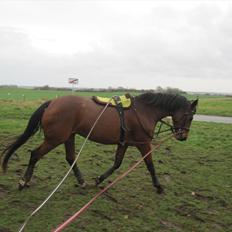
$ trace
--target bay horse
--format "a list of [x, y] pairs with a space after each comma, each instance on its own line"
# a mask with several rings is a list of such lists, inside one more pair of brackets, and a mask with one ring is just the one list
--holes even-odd
[[[99, 184], [113, 173], [121, 165], [123, 158], [128, 146], [133, 146], [137, 148], [143, 156], [151, 150], [151, 142], [153, 138], [156, 124], [163, 118], [167, 116], [172, 116], [174, 137], [178, 140], [183, 141], [187, 139], [193, 117], [199, 100], [189, 101], [183, 96], [170, 94], [146, 92], [132, 98], [133, 105], [128, 109], [124, 110], [124, 117], [126, 128], [125, 139], [125, 143], [121, 144], [119, 140], [120, 136], [120, 121], [118, 113], [115, 107], [108, 107], [97, 123], [89, 138], [92, 141], [103, 144], [117, 144], [114, 165], [96, 179], [96, 184]], [[7, 147], [3, 153], [2, 169], [6, 172], [8, 161], [13, 153], [27, 141], [41, 127], [44, 134], [44, 140], [41, 145], [31, 152], [29, 163], [25, 173], [19, 183], [20, 190], [28, 185], [33, 173], [34, 168], [37, 162], [45, 155], [60, 144], [64, 144], [66, 153], [66, 160], [71, 166], [75, 159], [75, 133], [86, 137], [100, 112], [103, 110], [104, 106], [97, 104], [91, 97], [75, 96], [64, 96], [44, 103], [33, 113], [24, 132], [11, 144]], [[152, 159], [151, 153], [144, 161], [151, 176], [154, 187], [156, 187], [158, 193], [162, 193], [163, 189], [158, 180]], [[84, 186], [85, 182], [81, 172], [76, 163], [72, 169], [80, 185]]]

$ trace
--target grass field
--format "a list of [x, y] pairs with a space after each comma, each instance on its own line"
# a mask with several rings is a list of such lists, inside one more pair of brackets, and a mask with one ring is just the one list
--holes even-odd
[[[232, 125], [194, 122], [191, 129], [191, 134], [188, 141], [182, 142], [172, 140], [165, 144], [153, 157], [161, 183], [165, 186], [166, 195], [157, 195], [152, 186], [149, 174], [143, 163], [137, 169], [107, 192], [104, 196], [98, 199], [83, 215], [67, 228], [67, 232], [85, 231], [126, 232], [154, 231], [159, 232], [187, 231], [196, 232], [227, 232], [232, 231], [232, 222], [231, 218], [232, 206], [232, 175], [231, 171], [232, 163], [231, 149], [232, 145]], [[38, 163], [32, 180], [31, 187], [20, 192], [17, 189], [17, 182], [24, 172], [29, 158], [29, 151], [35, 148], [42, 140], [42, 133], [38, 133], [30, 141], [17, 151], [17, 155], [9, 163], [9, 168], [6, 174], [0, 173], [0, 232], [11, 232], [16, 231], [26, 218], [47, 196], [61, 179], [69, 167], [65, 160], [64, 148], [61, 146], [51, 152]], [[27, 232], [34, 232], [49, 231], [73, 214], [100, 190], [94, 186], [94, 178], [111, 166], [113, 162], [115, 147], [88, 142], [78, 162], [81, 169], [89, 185], [85, 190], [75, 186], [76, 180], [72, 174], [48, 203], [29, 223], [25, 230]], [[32, 112], [42, 100], [35, 101], [1, 100], [0, 105], [1, 112], [0, 117], [0, 153], [11, 138], [23, 131]], [[130, 148], [127, 153], [120, 169], [100, 186], [104, 186], [125, 170], [141, 156], [136, 149]], [[80, 148], [83, 138], [76, 136], [76, 148]]]
[[[67, 91], [49, 90], [36, 90], [32, 89], [16, 88], [0, 88], [0, 99], [11, 100], [23, 101], [40, 100], [46, 100], [55, 98], [61, 96], [67, 95], [71, 95], [72, 93], [71, 91]], [[123, 94], [123, 92], [96, 92], [92, 91], [94, 92], [74, 92], [75, 95], [90, 96], [96, 95], [103, 96], [110, 96]]]
[[[55, 98], [59, 96], [69, 95], [72, 93], [67, 91], [43, 90], [38, 90], [18, 88], [0, 88], [0, 102], [3, 102], [3, 104], [7, 104], [7, 102], [12, 102], [16, 101], [16, 106], [20, 102], [28, 102], [37, 100], [39, 104], [46, 100]], [[199, 101], [198, 114], [216, 115], [227, 116], [232, 116], [232, 97], [215, 96], [203, 95], [196, 96], [192, 95], [186, 95], [191, 100], [195, 99], [195, 98], [199, 97]], [[86, 96], [94, 96], [92, 95], [107, 96], [120, 95], [124, 93], [122, 92], [83, 92], [75, 92], [75, 94]], [[134, 95], [139, 93], [130, 93]]]

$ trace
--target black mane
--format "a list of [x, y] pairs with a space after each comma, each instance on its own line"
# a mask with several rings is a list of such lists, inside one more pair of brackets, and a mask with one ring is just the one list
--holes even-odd
[[145, 93], [135, 97], [137, 101], [141, 102], [147, 105], [150, 105], [155, 107], [159, 107], [162, 109], [167, 110], [171, 112], [175, 112], [177, 110], [181, 108], [187, 108], [188, 104], [188, 103], [187, 99], [183, 96], [177, 94], [161, 93], [156, 93], [148, 92], [146, 93]]

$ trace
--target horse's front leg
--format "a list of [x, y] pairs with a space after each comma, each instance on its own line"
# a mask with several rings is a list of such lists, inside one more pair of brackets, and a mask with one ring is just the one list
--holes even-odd
[[128, 147], [128, 145], [118, 145], [117, 150], [115, 156], [115, 160], [113, 166], [109, 169], [103, 174], [100, 176], [96, 178], [96, 185], [100, 184], [102, 182], [108, 177], [117, 169], [119, 168], [121, 164], [124, 157], [124, 155]]
[[[159, 182], [158, 178], [157, 178], [155, 169], [152, 158], [152, 154], [149, 154], [144, 160], [148, 170], [150, 173], [154, 187], [158, 188], [157, 189], [157, 193], [159, 194], [163, 193], [164, 190], [163, 189]], [[151, 149], [151, 144], [142, 144], [137, 146], [138, 150], [141, 152], [142, 156], [145, 156]]]

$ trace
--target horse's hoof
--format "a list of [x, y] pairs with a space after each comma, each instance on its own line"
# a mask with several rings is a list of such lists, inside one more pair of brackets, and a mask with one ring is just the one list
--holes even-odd
[[95, 183], [97, 187], [101, 182], [102, 182], [100, 178], [100, 176], [98, 176], [95, 180]]
[[22, 178], [21, 180], [19, 180], [18, 186], [18, 190], [20, 190], [20, 192], [23, 188], [28, 187], [29, 187], [29, 184], [25, 182], [27, 181], [24, 181]]
[[18, 189], [19, 191], [24, 190], [22, 189], [26, 186], [19, 184], [18, 185]]
[[80, 185], [82, 189], [85, 189], [87, 185], [85, 181], [84, 183], [83, 183]]
[[76, 183], [75, 185], [76, 187], [80, 187], [84, 189], [87, 185], [86, 182], [81, 182], [83, 183]]
[[155, 187], [157, 188], [157, 193], [159, 194], [163, 194], [164, 193], [164, 189], [160, 186]]

